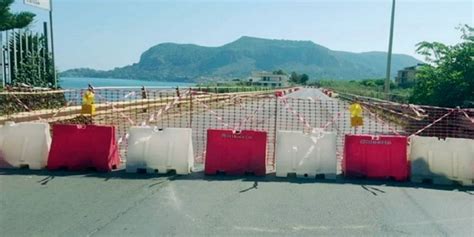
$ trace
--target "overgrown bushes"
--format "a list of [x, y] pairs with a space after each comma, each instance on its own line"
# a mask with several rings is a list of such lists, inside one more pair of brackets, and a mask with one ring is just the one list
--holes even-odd
[[30, 92], [26, 93], [18, 92], [2, 92], [0, 95], [0, 115], [7, 115], [15, 113], [22, 112], [44, 109], [53, 109], [63, 107], [67, 103], [63, 92]]

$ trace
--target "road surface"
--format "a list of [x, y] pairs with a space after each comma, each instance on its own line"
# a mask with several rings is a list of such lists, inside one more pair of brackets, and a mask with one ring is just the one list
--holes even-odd
[[34, 172], [26, 170], [0, 170], [0, 211], [0, 228], [3, 236], [215, 236], [316, 236], [320, 235], [343, 236], [398, 236], [402, 235], [425, 236], [474, 236], [474, 190], [439, 186], [414, 186], [409, 183], [388, 183], [371, 181], [339, 179], [333, 182], [311, 181], [292, 178], [277, 178], [272, 175], [263, 178], [247, 177], [206, 177], [201, 172], [186, 176], [162, 176], [139, 174], [127, 174], [120, 170], [111, 174], [56, 172]]
[[[19, 170], [0, 170], [0, 226], [1, 236], [198, 236], [396, 236], [404, 235], [423, 236], [474, 236], [474, 189], [455, 186], [421, 185], [406, 183], [344, 179], [340, 177], [334, 181], [278, 178], [271, 174], [261, 178], [250, 176], [237, 177], [221, 176], [204, 176], [201, 167], [190, 176], [128, 174], [121, 170], [106, 174], [96, 173], [58, 172]], [[290, 97], [306, 98], [333, 101], [314, 89], [304, 89], [290, 95]], [[322, 109], [301, 114], [323, 113], [321, 121], [313, 120], [313, 124], [326, 123], [339, 109], [329, 111]], [[284, 113], [285, 109], [279, 108], [278, 127], [291, 127], [286, 120], [293, 116]], [[258, 117], [265, 120], [273, 118], [267, 110]], [[330, 129], [347, 130], [347, 123], [342, 123]], [[203, 119], [196, 116], [196, 123]]]

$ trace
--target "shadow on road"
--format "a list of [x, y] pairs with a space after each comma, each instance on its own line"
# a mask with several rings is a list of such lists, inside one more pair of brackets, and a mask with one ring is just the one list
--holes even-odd
[[188, 175], [162, 174], [153, 174], [127, 173], [122, 169], [107, 173], [102, 173], [91, 171], [85, 171], [77, 172], [60, 170], [60, 171], [37, 170], [21, 169], [0, 169], [0, 176], [37, 176], [41, 178], [37, 181], [40, 185], [44, 185], [56, 178], [63, 177], [88, 178], [94, 178], [103, 179], [105, 182], [114, 179], [143, 180], [155, 178], [165, 178], [170, 181], [197, 181], [218, 182], [235, 181], [239, 180], [243, 182], [252, 182], [253, 186], [247, 190], [242, 190], [243, 193], [252, 189], [257, 189], [259, 183], [273, 182], [297, 184], [313, 184], [317, 185], [319, 183], [339, 185], [360, 185], [361, 187], [374, 195], [382, 194], [386, 192], [374, 186], [414, 188], [432, 189], [436, 190], [455, 191], [460, 191], [465, 192], [470, 195], [474, 195], [474, 186], [447, 185], [443, 185], [420, 183], [413, 183], [408, 181], [402, 182], [387, 180], [358, 179], [350, 178], [346, 178], [339, 174], [335, 180], [323, 179], [307, 178], [285, 177], [287, 178], [276, 177], [274, 173], [270, 173], [265, 176], [260, 177], [251, 175], [238, 176], [218, 175], [204, 175], [203, 171], [194, 172]]
[[474, 186], [448, 185], [441, 185], [426, 183], [412, 183], [408, 181], [404, 182], [388, 180], [383, 180], [347, 178], [339, 174], [335, 180], [310, 178], [282, 177], [276, 177], [274, 173], [270, 173], [263, 177], [254, 176], [250, 175], [240, 176], [212, 175], [210, 176], [206, 175], [201, 171], [185, 176], [176, 176], [169, 179], [172, 180], [203, 180], [211, 182], [218, 181], [231, 181], [240, 180], [243, 182], [253, 182], [255, 183], [276, 182], [298, 184], [314, 184], [323, 183], [327, 184], [348, 185], [346, 184], [354, 185], [358, 185], [372, 193], [381, 194], [386, 192], [373, 186], [397, 187], [412, 188], [419, 188], [440, 190], [453, 191], [455, 190], [468, 192], [468, 194], [474, 195]]
[[16, 169], [0, 169], [0, 176], [4, 175], [17, 176], [37, 176], [43, 178], [37, 182], [45, 186], [49, 181], [50, 181], [58, 177], [65, 177], [88, 178], [102, 178], [106, 181], [113, 179], [148, 179], [160, 177], [172, 178], [174, 176], [171, 174], [157, 174], [135, 173], [126, 173], [124, 169], [121, 169], [110, 172], [97, 172], [94, 170], [70, 171], [66, 170], [59, 170], [55, 171], [43, 170]]

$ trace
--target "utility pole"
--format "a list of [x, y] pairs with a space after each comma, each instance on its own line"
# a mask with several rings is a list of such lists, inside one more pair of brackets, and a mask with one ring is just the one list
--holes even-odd
[[386, 99], [389, 99], [390, 86], [391, 70], [391, 60], [392, 54], [393, 34], [394, 25], [395, 5], [395, 0], [392, 0], [391, 22], [390, 27], [389, 45], [387, 57], [387, 69], [386, 73], [385, 86], [384, 90], [386, 97]]
[[5, 79], [6, 81], [5, 74], [5, 62], [3, 56], [4, 56], [3, 39], [3, 32], [0, 32], [0, 63], [1, 67], [0, 68], [1, 80], [1, 84], [2, 88], [5, 88]]
[[[44, 57], [43, 64], [44, 64], [43, 66], [45, 75], [47, 75], [47, 72], [49, 72], [49, 44], [48, 29], [47, 22], [43, 22], [43, 32], [44, 37], [43, 44], [44, 44], [43, 48], [43, 59]], [[54, 84], [54, 81], [51, 81], [52, 84]]]
[[12, 30], [13, 42], [13, 72], [15, 72], [11, 75], [13, 75], [11, 79], [12, 81], [12, 83], [17, 83], [18, 71], [17, 53], [17, 34], [15, 31], [15, 29]]
[[6, 33], [6, 56], [4, 57], [5, 63], [6, 72], [5, 74], [6, 82], [10, 84], [10, 86], [12, 82], [11, 79], [11, 54], [10, 43], [9, 30], [7, 30]]
[[38, 66], [37, 71], [38, 69], [38, 77], [41, 81], [42, 78], [42, 74], [41, 71], [42, 71], [41, 67], [42, 61], [41, 63], [40, 46], [40, 35], [37, 33], [35, 33], [36, 43], [36, 48], [35, 52], [38, 62], [37, 61]]
[[19, 58], [20, 66], [23, 61], [23, 56], [24, 52], [23, 47], [23, 33], [24, 33], [20, 28], [19, 30], [19, 34], [18, 32], [19, 36], [19, 56], [20, 60]]
[[52, 17], [53, 11], [53, 0], [50, 0], [50, 4], [49, 17], [50, 24], [51, 42], [51, 46], [52, 60], [52, 64], [54, 83], [54, 87], [57, 88], [58, 88], [57, 78], [55, 64], [55, 60], [54, 41], [54, 36], [53, 31], [54, 33], [53, 26], [53, 15]]

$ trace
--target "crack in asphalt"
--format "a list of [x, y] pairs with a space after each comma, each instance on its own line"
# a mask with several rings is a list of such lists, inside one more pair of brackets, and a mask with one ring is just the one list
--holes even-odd
[[55, 176], [48, 176], [36, 182], [39, 183], [42, 185], [46, 185], [47, 184], [55, 178]]
[[168, 177], [168, 178], [160, 182], [148, 185], [148, 189], [153, 187], [158, 186], [156, 189], [152, 190], [149, 194], [145, 195], [141, 198], [132, 203], [132, 204], [121, 211], [118, 214], [111, 218], [105, 223], [101, 225], [94, 230], [87, 234], [88, 237], [96, 235], [97, 233], [116, 220], [121, 217], [134, 208], [138, 206], [148, 199], [152, 197], [153, 195], [159, 191], [169, 183], [171, 177]]
[[363, 185], [361, 185], [362, 188], [367, 191], [371, 193], [372, 195], [377, 196], [378, 194], [377, 192], [381, 193], [385, 193], [386, 192], [382, 190], [374, 187]]

